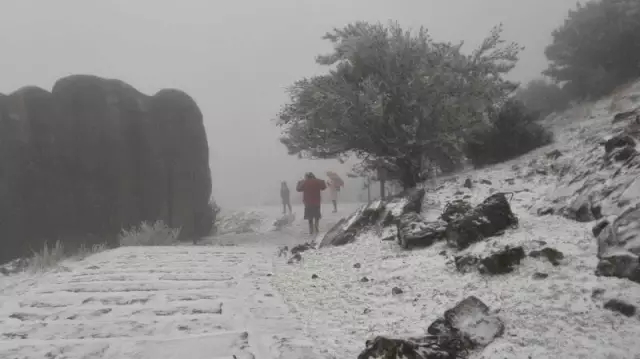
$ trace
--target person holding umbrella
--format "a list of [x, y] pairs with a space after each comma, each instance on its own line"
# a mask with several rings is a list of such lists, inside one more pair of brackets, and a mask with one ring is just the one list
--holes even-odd
[[337, 213], [337, 201], [338, 193], [340, 189], [344, 184], [343, 180], [333, 171], [328, 171], [326, 173], [330, 180], [328, 183], [328, 186], [332, 203], [334, 208], [333, 213]]

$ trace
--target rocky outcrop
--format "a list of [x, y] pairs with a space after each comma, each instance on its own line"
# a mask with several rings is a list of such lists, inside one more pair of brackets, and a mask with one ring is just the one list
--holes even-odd
[[634, 206], [629, 208], [616, 218], [602, 222], [597, 225], [597, 231], [594, 230], [594, 234], [597, 234], [598, 254], [599, 262], [597, 268], [597, 274], [605, 276], [613, 276], [623, 278], [628, 278], [633, 281], [640, 283], [640, 203]]
[[353, 242], [360, 233], [367, 230], [373, 229], [374, 226], [388, 227], [397, 225], [401, 216], [410, 213], [420, 213], [425, 192], [425, 189], [413, 189], [404, 192], [386, 201], [377, 200], [367, 205], [362, 206], [358, 210], [348, 217], [341, 220], [328, 231], [320, 242], [320, 247], [333, 246], [338, 246]]
[[379, 200], [371, 203], [371, 204], [362, 206], [358, 210], [348, 217], [342, 219], [328, 231], [320, 242], [319, 247], [334, 246], [338, 246], [350, 243], [354, 241], [359, 233], [375, 224], [382, 219], [385, 211], [385, 204]]
[[207, 234], [211, 228], [209, 201], [211, 189], [208, 145], [200, 110], [191, 97], [177, 90], [162, 90], [152, 97], [142, 94], [124, 82], [83, 75], [75, 75], [58, 80], [50, 92], [34, 87], [23, 88], [7, 96], [0, 96], [0, 234], [2, 249], [1, 261], [27, 254], [43, 245], [45, 240], [61, 239], [67, 247], [106, 241], [114, 245], [119, 231], [145, 221], [163, 220], [169, 227], [179, 228], [184, 239]]
[[432, 222], [426, 221], [417, 213], [407, 213], [400, 217], [397, 226], [397, 235], [398, 243], [405, 249], [410, 249], [414, 247], [426, 247], [431, 245], [438, 240], [443, 239], [446, 231], [447, 223], [443, 221], [436, 221]]
[[518, 221], [516, 217], [513, 213], [504, 193], [495, 193], [486, 199], [475, 208], [462, 215], [459, 215], [451, 220], [447, 227], [446, 234], [447, 242], [451, 246], [461, 250], [466, 248], [473, 243], [480, 241], [485, 238], [495, 235], [510, 227], [517, 225]]
[[374, 359], [378, 358], [393, 359], [453, 359], [462, 357], [468, 350], [484, 347], [503, 334], [506, 327], [500, 318], [490, 313], [490, 308], [476, 297], [470, 296], [460, 302], [453, 308], [445, 311], [443, 318], [435, 320], [427, 329], [429, 335], [419, 338], [396, 339], [380, 336], [366, 342], [366, 349], [359, 355], [357, 359]]

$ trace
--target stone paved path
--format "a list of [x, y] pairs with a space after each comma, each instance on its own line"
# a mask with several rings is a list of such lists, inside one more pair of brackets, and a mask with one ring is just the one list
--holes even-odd
[[45, 274], [0, 292], [0, 358], [45, 358], [49, 359], [92, 358], [181, 358], [185, 359], [212, 358], [302, 359], [320, 358], [276, 291], [271, 286], [271, 252], [259, 247], [188, 246], [184, 247], [127, 247], [101, 253], [76, 263], [69, 270]]

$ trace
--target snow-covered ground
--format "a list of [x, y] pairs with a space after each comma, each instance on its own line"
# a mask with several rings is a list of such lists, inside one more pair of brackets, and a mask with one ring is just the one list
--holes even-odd
[[[449, 200], [466, 197], [472, 203], [478, 203], [495, 191], [513, 192], [511, 204], [519, 220], [519, 228], [507, 231], [505, 235], [479, 243], [460, 253], [455, 253], [443, 243], [422, 250], [402, 251], [396, 243], [381, 241], [378, 234], [363, 235], [353, 244], [304, 253], [300, 264], [289, 265], [283, 260], [276, 263], [275, 287], [281, 291], [318, 346], [325, 348], [337, 358], [354, 358], [362, 351], [365, 340], [377, 335], [400, 337], [425, 335], [429, 324], [466, 296], [475, 295], [499, 313], [506, 325], [506, 333], [480, 353], [472, 353], [473, 358], [640, 358], [640, 314], [630, 318], [603, 308], [604, 300], [616, 298], [640, 307], [640, 285], [625, 279], [595, 276], [597, 243], [591, 232], [594, 223], [580, 223], [557, 216], [537, 216], [536, 210], [551, 204], [558, 199], [570, 198], [589, 177], [576, 184], [560, 183], [581, 175], [587, 164], [594, 165], [594, 156], [603, 156], [604, 152], [598, 143], [613, 131], [610, 100], [606, 99], [554, 121], [557, 142], [512, 161], [484, 169], [471, 171], [440, 179], [435, 189], [428, 189], [423, 210], [428, 217], [437, 216]], [[514, 273], [492, 277], [483, 276], [478, 273], [461, 274], [454, 269], [453, 254], [484, 253], [506, 245], [522, 245], [527, 252], [549, 246], [562, 251], [566, 258], [560, 266], [554, 266], [544, 259], [526, 258]], [[564, 154], [557, 162], [571, 172], [560, 181], [550, 170], [553, 161], [544, 155], [556, 148]], [[466, 189], [461, 184], [469, 177], [476, 181], [473, 189]], [[639, 104], [627, 103], [617, 110], [629, 110]], [[392, 287], [399, 287], [405, 293], [392, 295]], [[549, 275], [543, 279], [534, 279], [535, 272]], [[599, 168], [588, 169], [597, 177]], [[634, 90], [640, 94], [640, 82]]]
[[[640, 285], [625, 279], [595, 276], [597, 244], [591, 233], [592, 223], [580, 223], [557, 216], [537, 216], [536, 210], [575, 195], [575, 184], [561, 182], [580, 175], [601, 153], [598, 142], [612, 131], [610, 105], [606, 100], [554, 121], [557, 142], [518, 159], [492, 167], [439, 179], [437, 185], [426, 192], [423, 215], [436, 217], [450, 199], [463, 198], [477, 204], [495, 191], [513, 192], [511, 204], [519, 220], [519, 228], [474, 245], [462, 253], [485, 253], [507, 245], [522, 245], [527, 252], [549, 246], [562, 251], [566, 257], [558, 267], [541, 258], [526, 258], [513, 273], [488, 278], [477, 273], [460, 274], [452, 263], [453, 251], [441, 243], [422, 250], [404, 251], [394, 242], [384, 242], [374, 233], [362, 235], [354, 244], [304, 252], [300, 263], [287, 264], [287, 258], [276, 255], [278, 246], [300, 244], [310, 240], [300, 206], [294, 207], [297, 218], [291, 226], [274, 232], [272, 224], [281, 214], [279, 206], [248, 209], [223, 225], [223, 235], [193, 246], [121, 248], [94, 255], [79, 262], [68, 262], [56, 270], [38, 276], [23, 274], [0, 278], [0, 358], [22, 359], [41, 358], [173, 358], [340, 359], [355, 358], [367, 340], [377, 335], [404, 337], [424, 334], [429, 324], [462, 299], [473, 294], [497, 311], [506, 324], [506, 333], [472, 358], [640, 358], [640, 313], [629, 318], [603, 308], [604, 301], [613, 297], [640, 306]], [[345, 204], [336, 215], [325, 205], [322, 231], [357, 209], [357, 204]], [[556, 162], [544, 155], [555, 148], [564, 155]], [[570, 172], [562, 181], [553, 173], [559, 166]], [[476, 182], [471, 190], [461, 185], [468, 176]], [[243, 218], [252, 219], [248, 225], [235, 226]], [[577, 183], [582, 187], [597, 170]], [[392, 295], [393, 287], [402, 288], [403, 294]], [[620, 111], [638, 104], [624, 103]]]
[[[64, 262], [62, 267], [41, 275], [22, 274], [0, 278], [0, 359], [74, 358], [167, 358], [308, 359], [325, 357], [308, 337], [304, 327], [291, 312], [278, 291], [272, 287], [273, 259], [278, 245], [303, 243], [309, 239], [304, 221], [299, 220], [284, 231], [223, 236], [208, 242], [227, 246], [210, 245], [163, 247], [123, 247], [94, 255], [78, 262]], [[354, 209], [352, 204], [337, 214], [327, 213], [322, 225], [325, 230], [338, 219]], [[270, 223], [280, 215], [275, 208], [263, 208], [264, 220]]]

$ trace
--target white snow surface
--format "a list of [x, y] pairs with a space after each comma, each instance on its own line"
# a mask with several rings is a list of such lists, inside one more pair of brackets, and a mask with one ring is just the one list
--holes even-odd
[[[544, 259], [527, 258], [511, 274], [489, 277], [476, 273], [458, 274], [451, 260], [456, 253], [442, 242], [424, 250], [404, 251], [393, 241], [381, 241], [378, 233], [364, 234], [353, 244], [303, 252], [301, 262], [291, 265], [277, 254], [277, 246], [291, 246], [311, 240], [299, 205], [293, 209], [298, 218], [292, 226], [273, 232], [271, 223], [280, 216], [281, 207], [251, 209], [233, 216], [244, 222], [238, 225], [229, 220], [223, 224], [225, 234], [196, 245], [164, 247], [125, 247], [100, 253], [78, 262], [64, 262], [61, 267], [41, 275], [22, 274], [0, 278], [0, 358], [17, 359], [45, 358], [68, 359], [91, 358], [168, 358], [343, 359], [354, 358], [363, 350], [366, 340], [378, 335], [401, 337], [423, 335], [430, 323], [467, 296], [474, 295], [491, 307], [506, 323], [506, 333], [479, 352], [471, 353], [471, 358], [640, 358], [640, 314], [629, 318], [603, 308], [603, 302], [612, 297], [640, 306], [640, 285], [625, 279], [596, 277], [596, 243], [590, 231], [594, 223], [579, 223], [556, 216], [536, 216], [535, 211], [560, 199], [572, 199], [576, 190], [545, 171], [553, 164], [544, 154], [558, 148], [564, 155], [556, 162], [578, 177], [582, 169], [603, 153], [596, 143], [613, 132], [606, 100], [554, 119], [556, 143], [500, 165], [439, 179], [435, 187], [428, 187], [422, 216], [435, 220], [449, 200], [465, 197], [475, 205], [495, 191], [513, 192], [511, 204], [521, 224], [502, 235], [471, 246], [464, 253], [485, 254], [507, 245], [521, 245], [528, 251], [549, 246], [564, 252], [566, 258], [560, 266], [553, 266]], [[324, 231], [357, 209], [357, 204], [348, 204], [333, 215], [330, 206], [324, 206], [321, 226]], [[475, 182], [470, 190], [461, 185], [468, 176]], [[536, 271], [550, 275], [545, 279], [532, 279]], [[392, 296], [391, 290], [397, 285], [404, 293]], [[248, 232], [235, 234], [237, 228], [248, 228]], [[603, 296], [592, 296], [595, 290], [604, 291]], [[636, 184], [626, 196], [634, 197]], [[585, 182], [598, 173], [585, 175]]]
[[[580, 223], [557, 216], [536, 216], [536, 210], [559, 200], [573, 198], [577, 189], [565, 183], [582, 174], [604, 151], [598, 142], [615, 130], [611, 123], [614, 113], [608, 112], [609, 98], [553, 120], [556, 142], [512, 161], [484, 169], [470, 171], [441, 179], [435, 188], [427, 188], [423, 211], [425, 217], [435, 220], [451, 199], [465, 197], [475, 205], [495, 191], [512, 192], [511, 206], [519, 219], [519, 229], [508, 230], [506, 234], [474, 245], [462, 253], [485, 254], [508, 245], [522, 245], [526, 252], [548, 246], [562, 251], [566, 258], [557, 268], [544, 259], [526, 258], [514, 273], [492, 277], [483, 276], [478, 273], [459, 274], [455, 269], [452, 256], [459, 254], [440, 243], [424, 250], [404, 251], [394, 242], [384, 242], [374, 233], [362, 236], [355, 243], [304, 253], [301, 263], [293, 266], [278, 262], [275, 283], [319, 347], [325, 348], [336, 358], [355, 358], [363, 348], [365, 340], [378, 335], [401, 337], [424, 335], [430, 323], [467, 296], [475, 295], [497, 312], [506, 323], [506, 332], [482, 351], [470, 354], [472, 358], [640, 358], [640, 316], [626, 317], [603, 308], [605, 300], [616, 298], [640, 307], [640, 285], [625, 279], [595, 277], [597, 244], [590, 231], [594, 223]], [[566, 177], [554, 176], [550, 168], [554, 162], [544, 155], [556, 148], [564, 154], [556, 163], [569, 168]], [[584, 186], [589, 177], [598, 177], [598, 168], [593, 171], [577, 185]], [[466, 189], [462, 185], [469, 176], [474, 182], [474, 188]], [[548, 273], [547, 279], [532, 279], [535, 272]], [[390, 291], [397, 286], [403, 290], [403, 294], [394, 296]], [[592, 295], [596, 289], [605, 291], [602, 297]], [[624, 181], [633, 182], [635, 174], [630, 174]], [[640, 92], [640, 83], [629, 91]], [[489, 180], [492, 184], [483, 184], [479, 180]]]
[[[306, 333], [304, 326], [291, 312], [285, 301], [272, 284], [274, 255], [278, 245], [294, 245], [312, 239], [303, 234], [307, 227], [303, 221], [299, 221], [281, 231], [273, 231], [265, 224], [266, 232], [222, 236], [205, 241], [203, 245], [193, 245], [158, 247], [124, 247], [99, 253], [79, 261], [67, 261], [53, 271], [36, 275], [26, 273], [0, 277], [0, 359], [146, 358], [225, 359], [304, 359], [327, 358]], [[337, 214], [329, 213], [322, 224], [325, 229], [355, 209], [355, 205], [348, 205]], [[279, 217], [278, 208], [260, 209], [261, 221], [255, 222], [256, 228]], [[256, 218], [252, 209], [249, 216], [238, 215], [237, 218]]]

